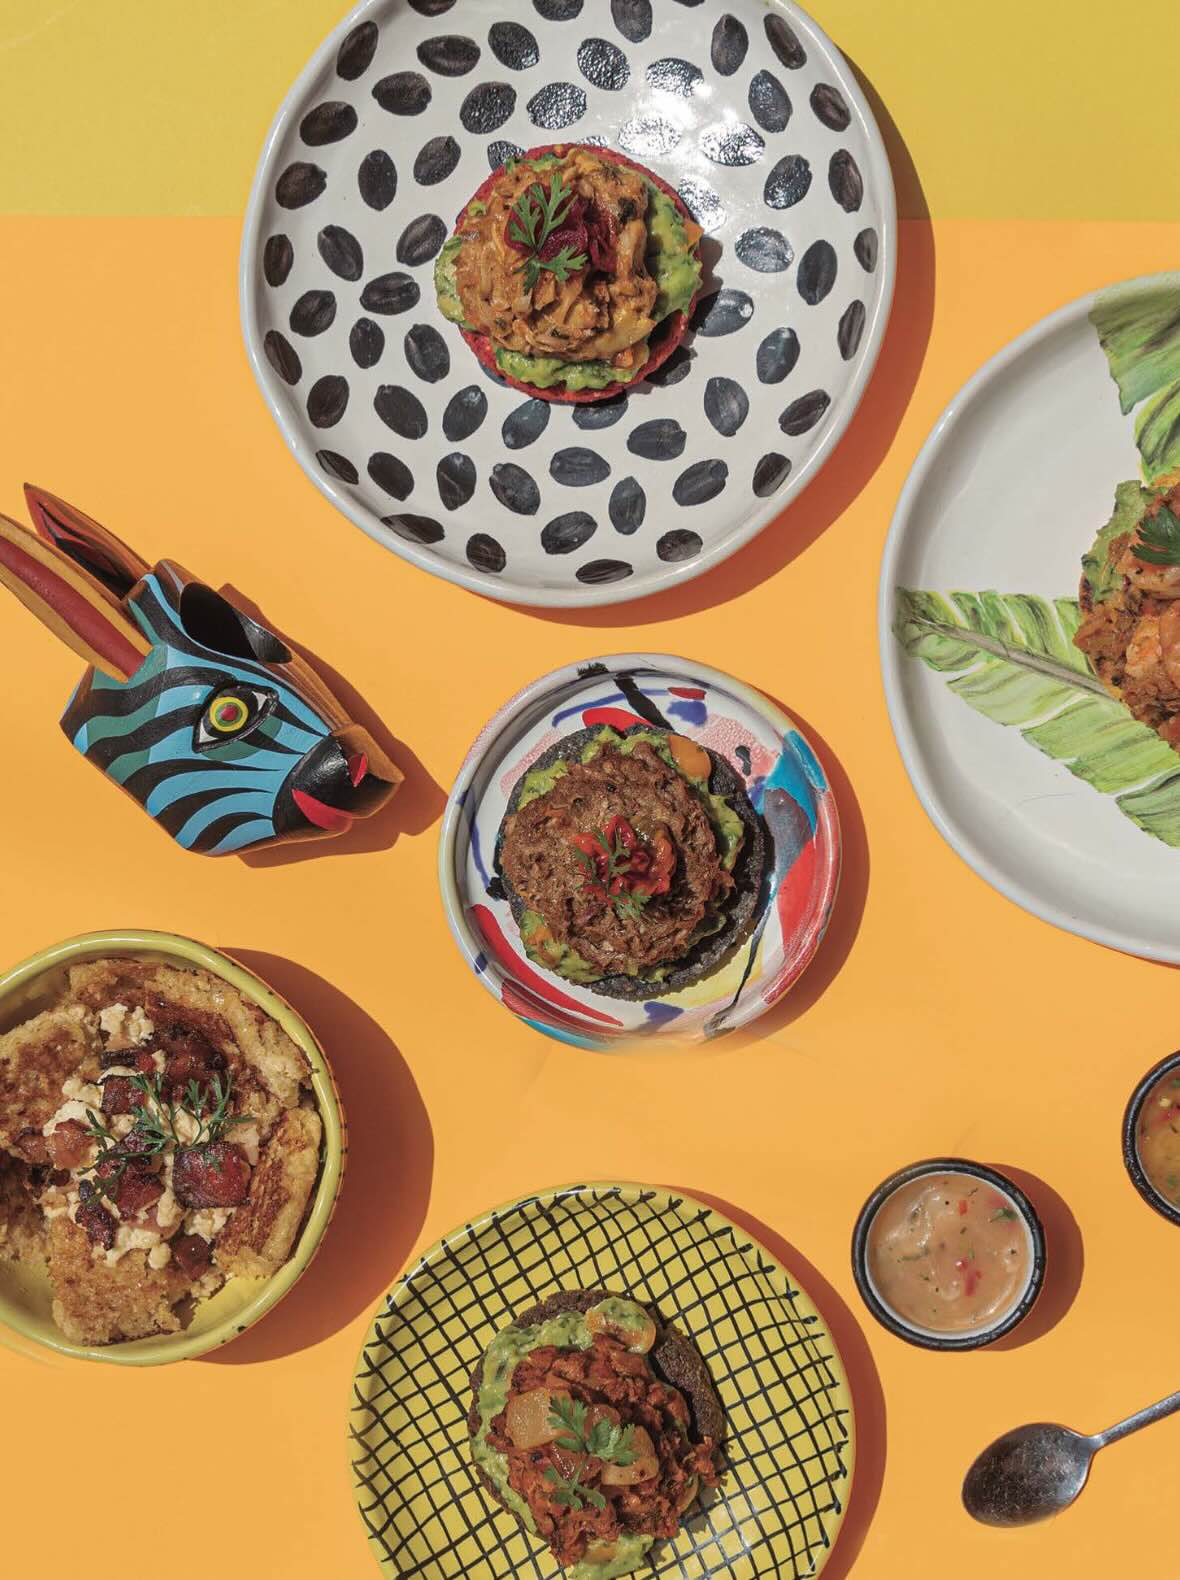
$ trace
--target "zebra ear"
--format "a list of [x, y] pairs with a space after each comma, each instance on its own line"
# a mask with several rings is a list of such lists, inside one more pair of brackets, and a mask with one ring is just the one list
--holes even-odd
[[38, 534], [79, 565], [108, 590], [115, 600], [120, 600], [151, 568], [137, 554], [95, 520], [52, 493], [27, 483], [24, 489], [27, 506]]
[[151, 650], [151, 643], [115, 601], [109, 590], [52, 545], [41, 540], [28, 528], [0, 515], [0, 581], [55, 634], [88, 663], [118, 682], [128, 680]]

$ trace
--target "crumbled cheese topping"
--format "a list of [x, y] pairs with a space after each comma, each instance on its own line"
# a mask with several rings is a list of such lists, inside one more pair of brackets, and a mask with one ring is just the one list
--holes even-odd
[[215, 1240], [224, 1227], [234, 1209], [228, 1208], [207, 1208], [191, 1210], [185, 1215], [185, 1232], [199, 1235], [209, 1241]]
[[149, 1251], [147, 1259], [149, 1267], [155, 1270], [159, 1270], [166, 1266], [171, 1259], [171, 1250], [167, 1242], [161, 1241]]
[[48, 1137], [58, 1125], [70, 1120], [76, 1120], [84, 1125], [87, 1120], [87, 1108], [97, 1107], [101, 1102], [101, 1093], [94, 1087], [82, 1086], [79, 1097], [67, 1099], [42, 1127], [42, 1134]]
[[121, 1224], [116, 1233], [114, 1247], [104, 1251], [101, 1246], [95, 1246], [92, 1253], [96, 1259], [101, 1257], [108, 1266], [116, 1265], [128, 1251], [136, 1249], [150, 1250], [161, 1243], [162, 1237], [158, 1231], [150, 1228]]
[[154, 1033], [154, 1024], [139, 1005], [129, 1012], [128, 1006], [120, 1002], [101, 1008], [98, 1016], [101, 1029], [108, 1039], [108, 1045], [116, 1048], [136, 1045], [148, 1040]]

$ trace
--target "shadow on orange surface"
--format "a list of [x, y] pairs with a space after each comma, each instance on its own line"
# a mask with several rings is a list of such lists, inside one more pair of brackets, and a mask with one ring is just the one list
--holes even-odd
[[875, 369], [860, 405], [839, 444], [801, 494], [751, 541], [719, 566], [684, 585], [631, 603], [586, 609], [543, 609], [514, 605], [532, 618], [585, 627], [633, 626], [674, 619], [720, 605], [761, 584], [796, 559], [854, 503], [885, 459], [908, 407], [924, 361], [933, 321], [936, 273], [934, 234], [921, 182], [906, 143], [880, 97], [862, 72], [854, 68], [878, 121], [890, 161], [902, 219], [898, 226], [897, 275], [891, 316]]
[[407, 1259], [424, 1220], [432, 1182], [434, 1145], [429, 1119], [411, 1073], [391, 1039], [368, 1014], [322, 977], [284, 958], [259, 951], [226, 946], [228, 953], [273, 986], [308, 1023], [321, 1043], [337, 1082], [348, 1127], [348, 1149], [337, 1208], [314, 1260], [283, 1301], [256, 1326], [230, 1344], [203, 1359], [214, 1363], [243, 1364], [285, 1356], [322, 1341], [352, 1320], [389, 1287]]
[[1061, 1196], [1039, 1177], [1024, 1170], [1000, 1163], [992, 1166], [1012, 1180], [1028, 1197], [1041, 1220], [1046, 1240], [1046, 1274], [1041, 1294], [1032, 1311], [1018, 1327], [991, 1347], [998, 1351], [1014, 1349], [1035, 1341], [1053, 1329], [1069, 1310], [1078, 1292], [1084, 1271], [1084, 1245], [1080, 1229], [1071, 1210]]
[[796, 1276], [816, 1306], [842, 1357], [852, 1394], [855, 1417], [855, 1464], [850, 1497], [842, 1526], [823, 1570], [824, 1580], [844, 1580], [855, 1563], [876, 1510], [882, 1487], [887, 1446], [886, 1411], [883, 1391], [867, 1341], [850, 1309], [821, 1273], [787, 1240], [747, 1211], [708, 1192], [684, 1186], [669, 1188], [683, 1191], [726, 1216], [758, 1242]]
[[394, 797], [369, 818], [359, 818], [348, 831], [336, 838], [296, 841], [288, 844], [264, 846], [244, 852], [241, 859], [252, 867], [272, 867], [320, 856], [360, 854], [390, 848], [401, 834], [420, 835], [441, 817], [447, 797], [409, 746], [392, 734], [378, 714], [343, 675], [312, 650], [277, 629], [254, 602], [228, 583], [218, 590], [238, 608], [278, 634], [318, 672], [353, 721], [363, 726], [405, 776]]
[[871, 865], [868, 837], [862, 811], [853, 786], [837, 755], [820, 732], [791, 706], [772, 696], [772, 700], [791, 717], [814, 749], [834, 795], [840, 822], [842, 853], [841, 880], [828, 928], [814, 959], [796, 985], [768, 1012], [726, 1041], [727, 1046], [749, 1044], [774, 1034], [806, 1013], [827, 992], [847, 960], [859, 932], [867, 898]]

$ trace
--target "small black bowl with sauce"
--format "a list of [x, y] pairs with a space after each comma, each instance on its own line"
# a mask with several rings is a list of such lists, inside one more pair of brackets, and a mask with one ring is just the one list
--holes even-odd
[[1180, 1051], [1162, 1060], [1143, 1077], [1130, 1097], [1123, 1119], [1122, 1144], [1124, 1163], [1133, 1185], [1143, 1199], [1159, 1214], [1173, 1223], [1180, 1224]]
[[894, 1335], [914, 1345], [935, 1350], [968, 1350], [990, 1344], [1013, 1330], [1028, 1315], [1042, 1290], [1045, 1273], [1045, 1234], [1035, 1209], [1014, 1181], [987, 1166], [959, 1158], [936, 1158], [915, 1163], [890, 1176], [873, 1192], [859, 1214], [852, 1238], [852, 1270], [860, 1293], [873, 1316]]

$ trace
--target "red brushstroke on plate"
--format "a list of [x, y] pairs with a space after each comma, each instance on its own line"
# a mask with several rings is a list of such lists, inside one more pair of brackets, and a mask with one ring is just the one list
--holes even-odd
[[519, 990], [529, 990], [547, 1003], [559, 1006], [608, 1025], [621, 1026], [623, 1022], [590, 1006], [585, 1005], [553, 986], [515, 953], [489, 908], [482, 905], [473, 905], [468, 912], [476, 924], [490, 953], [511, 976]]
[[585, 726], [607, 725], [619, 731], [625, 731], [636, 726], [650, 727], [650, 722], [627, 710], [609, 706], [598, 706], [584, 709], [582, 715]]

